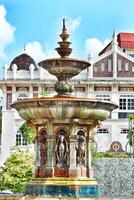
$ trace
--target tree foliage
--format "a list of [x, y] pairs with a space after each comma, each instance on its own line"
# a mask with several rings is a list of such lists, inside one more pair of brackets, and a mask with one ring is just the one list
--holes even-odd
[[36, 136], [36, 130], [32, 127], [30, 126], [25, 123], [23, 123], [21, 127], [20, 126], [19, 130], [23, 136], [28, 142], [28, 143], [32, 143], [34, 140]]
[[11, 191], [15, 193], [19, 193], [24, 192], [24, 190], [26, 183], [30, 180], [32, 176], [32, 172], [33, 166], [34, 158], [33, 154], [26, 152], [19, 151], [14, 153], [8, 158], [4, 164], [0, 169], [0, 190], [10, 189]]
[[127, 138], [128, 138], [128, 142], [130, 146], [134, 146], [134, 114], [130, 114], [128, 117], [131, 122], [132, 125], [128, 135]]

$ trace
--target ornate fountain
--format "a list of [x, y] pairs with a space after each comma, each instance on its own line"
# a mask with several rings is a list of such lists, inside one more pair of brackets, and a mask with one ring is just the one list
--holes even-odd
[[110, 102], [100, 101], [96, 99], [83, 98], [75, 97], [71, 95], [74, 89], [70, 79], [81, 72], [82, 70], [87, 69], [90, 65], [90, 63], [84, 60], [69, 58], [69, 56], [73, 49], [69, 47], [71, 43], [67, 41], [69, 35], [65, 26], [65, 20], [63, 20], [63, 27], [62, 34], [60, 34], [62, 41], [58, 42], [59, 46], [56, 50], [61, 57], [48, 59], [42, 61], [38, 64], [45, 69], [51, 74], [57, 76], [57, 81], [55, 85], [55, 90], [58, 94], [54, 97], [36, 98], [26, 99], [17, 101], [12, 104], [12, 107], [16, 109], [21, 117], [37, 129], [37, 139], [36, 160], [34, 177], [26, 188], [26, 194], [30, 195], [56, 198], [57, 199], [62, 197], [65, 198], [72, 197], [78, 199], [85, 197], [92, 198], [99, 196], [99, 187], [97, 182], [93, 177], [93, 171], [91, 165], [91, 153], [92, 129], [98, 126], [100, 122], [108, 118], [109, 115], [112, 110], [117, 108], [117, 105]]

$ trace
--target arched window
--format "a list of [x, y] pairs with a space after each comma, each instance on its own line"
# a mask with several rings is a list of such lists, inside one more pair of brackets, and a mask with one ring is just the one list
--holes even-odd
[[28, 98], [28, 93], [26, 88], [19, 88], [18, 93], [17, 100], [22, 100], [20, 99]]

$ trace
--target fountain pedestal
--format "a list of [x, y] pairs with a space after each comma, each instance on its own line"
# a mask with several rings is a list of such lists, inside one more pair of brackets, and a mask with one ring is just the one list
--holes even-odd
[[[51, 133], [47, 134], [48, 129], [47, 125], [39, 128], [38, 133], [38, 138], [37, 142], [40, 147], [36, 150], [38, 151], [37, 155], [40, 155], [40, 165], [37, 166], [35, 172], [35, 176], [30, 183], [26, 186], [26, 194], [28, 195], [48, 197], [56, 197], [54, 198], [63, 197], [74, 197], [78, 198], [87, 197], [93, 197], [91, 198], [98, 197], [100, 194], [98, 184], [92, 176], [91, 171], [91, 156], [90, 158], [91, 153], [90, 142], [91, 144], [90, 135], [90, 131], [88, 132], [89, 127], [92, 124], [89, 124], [83, 127], [83, 124], [75, 124], [70, 122], [66, 124], [64, 123], [56, 124], [51, 121]], [[64, 136], [63, 144], [66, 149], [64, 153], [65, 159], [57, 160], [57, 154], [60, 155], [60, 149], [61, 141], [62, 140], [58, 141], [60, 136]], [[47, 145], [47, 150], [46, 159], [44, 156], [44, 147], [42, 143], [43, 140], [46, 147]], [[80, 151], [80, 143], [80, 139], [83, 145], [84, 142], [84, 152]], [[83, 154], [80, 155], [80, 153], [85, 153]], [[38, 156], [37, 159], [38, 162]]]

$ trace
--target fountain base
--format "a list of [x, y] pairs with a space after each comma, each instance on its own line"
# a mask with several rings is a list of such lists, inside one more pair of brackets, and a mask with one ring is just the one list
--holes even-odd
[[82, 179], [70, 178], [62, 178], [59, 177], [55, 178], [36, 178], [31, 181], [27, 186], [26, 189], [25, 194], [31, 196], [37, 196], [48, 197], [52, 198], [53, 197], [57, 199], [63, 197], [67, 198], [68, 197], [73, 197], [73, 198], [77, 197], [77, 199], [82, 198], [87, 198], [85, 197], [92, 198], [96, 198], [100, 196], [100, 191], [97, 183], [95, 179], [81, 178]]

